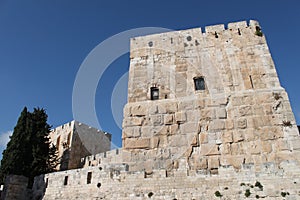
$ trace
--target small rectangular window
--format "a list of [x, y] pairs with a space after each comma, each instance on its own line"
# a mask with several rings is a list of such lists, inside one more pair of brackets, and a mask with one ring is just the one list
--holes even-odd
[[158, 100], [159, 98], [159, 89], [156, 87], [152, 87], [150, 88], [151, 96], [151, 100]]
[[48, 186], [48, 178], [46, 178], [45, 184], [45, 188], [49, 187]]
[[203, 77], [196, 77], [195, 79], [194, 77], [194, 82], [195, 90], [205, 90], [205, 82]]
[[68, 183], [68, 176], [65, 176], [64, 181], [64, 185], [67, 185]]
[[88, 172], [87, 177], [87, 184], [90, 184], [91, 182], [92, 176], [92, 172]]
[[59, 151], [60, 145], [60, 136], [58, 136], [56, 143], [57, 150]]

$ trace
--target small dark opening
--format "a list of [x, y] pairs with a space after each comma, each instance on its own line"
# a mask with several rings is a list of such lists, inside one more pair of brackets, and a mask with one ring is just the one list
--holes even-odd
[[150, 88], [151, 92], [151, 100], [158, 100], [159, 98], [159, 89], [156, 87], [152, 87]]
[[119, 153], [119, 149], [116, 149], [116, 155], [120, 154]]
[[90, 184], [91, 182], [92, 176], [92, 172], [88, 172], [87, 177], [87, 184]]
[[215, 38], [218, 38], [219, 37], [216, 31], [215, 33]]
[[101, 183], [98, 183], [97, 186], [99, 189], [101, 187]]
[[238, 34], [241, 35], [241, 32], [239, 28], [238, 29]]
[[151, 40], [148, 44], [149, 47], [152, 47], [153, 46], [153, 42]]
[[68, 183], [68, 176], [65, 176], [64, 181], [64, 185], [67, 185]]
[[189, 35], [187, 38], [187, 41], [191, 41], [192, 39], [191, 35], [190, 37]]
[[194, 77], [194, 82], [195, 90], [205, 90], [205, 82], [203, 77], [196, 77], [195, 79]]
[[48, 186], [48, 178], [46, 178], [45, 184], [45, 188], [49, 187]]
[[252, 77], [251, 74], [249, 77], [252, 89], [254, 88]]
[[149, 192], [148, 195], [149, 199], [150, 198], [155, 194], [153, 192]]

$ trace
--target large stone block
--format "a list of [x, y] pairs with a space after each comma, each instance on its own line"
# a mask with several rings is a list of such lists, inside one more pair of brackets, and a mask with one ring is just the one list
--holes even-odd
[[235, 142], [236, 143], [244, 140], [243, 131], [235, 131], [232, 133], [233, 137], [233, 142]]
[[222, 132], [222, 143], [232, 143], [233, 142], [232, 131], [226, 131]]
[[150, 138], [140, 138], [136, 139], [132, 138], [129, 138], [124, 140], [124, 148], [127, 149], [149, 149], [150, 147]]
[[169, 134], [172, 135], [179, 133], [178, 132], [178, 126], [179, 128], [178, 124], [173, 124], [169, 126]]
[[134, 116], [145, 116], [147, 113], [147, 106], [145, 105], [136, 105], [132, 107], [131, 110], [131, 114]]
[[270, 141], [261, 141], [261, 148], [262, 152], [267, 153], [271, 153], [272, 151], [272, 144], [274, 144]]
[[218, 109], [217, 109], [216, 113], [216, 117], [220, 119], [226, 119], [227, 117], [227, 112], [225, 108], [220, 108]]
[[220, 147], [220, 153], [223, 154], [231, 154], [231, 145], [228, 143], [224, 143], [226, 144], [221, 144]]
[[213, 155], [218, 155], [220, 154], [219, 147], [218, 145], [214, 144], [201, 144], [200, 147], [201, 151], [200, 149], [200, 155], [208, 156]]
[[131, 137], [139, 137], [141, 134], [141, 128], [139, 127], [128, 127], [123, 129], [123, 133], [124, 137], [130, 138]]
[[172, 113], [170, 114], [177, 112], [177, 103], [175, 102], [165, 102], [167, 103], [162, 103], [158, 104], [158, 112], [162, 114], [168, 113]]
[[209, 156], [208, 159], [208, 168], [210, 169], [214, 169], [219, 168], [220, 165], [219, 158], [218, 156]]
[[212, 131], [217, 131], [224, 130], [225, 128], [225, 121], [221, 119], [215, 119], [217, 120], [213, 120], [209, 125], [209, 130]]
[[155, 126], [162, 125], [163, 121], [162, 115], [154, 115], [150, 116], [150, 121], [153, 126]]
[[168, 114], [164, 115], [164, 124], [167, 125], [173, 124], [173, 122], [174, 116], [171, 114]]
[[238, 119], [237, 122], [237, 126], [236, 127], [240, 129], [244, 129], [247, 128], [247, 119]]
[[300, 148], [300, 139], [298, 138], [296, 139], [291, 141], [291, 145], [294, 151], [295, 150], [299, 150]]
[[181, 133], [185, 134], [190, 133], [198, 133], [199, 131], [199, 124], [197, 123], [185, 123], [180, 126], [181, 132]]
[[239, 113], [241, 117], [246, 116], [252, 115], [252, 106], [242, 106], [240, 107], [239, 108]]
[[245, 157], [243, 156], [233, 156], [227, 155], [229, 156], [221, 156], [220, 161], [220, 165], [225, 166], [231, 165], [232, 166], [236, 169], [240, 169], [245, 162]]
[[203, 144], [208, 143], [208, 134], [209, 133], [203, 132], [199, 134], [199, 138], [200, 144]]
[[126, 117], [128, 118], [124, 118], [123, 123], [123, 127], [134, 126], [141, 126], [144, 120], [144, 118], [142, 117]]
[[176, 112], [175, 115], [175, 121], [178, 123], [182, 123], [186, 121], [186, 113], [184, 112]]

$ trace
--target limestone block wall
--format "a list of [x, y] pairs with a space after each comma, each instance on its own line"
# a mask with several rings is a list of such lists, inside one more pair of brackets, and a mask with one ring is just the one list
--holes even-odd
[[[250, 21], [250, 23], [243, 22], [229, 23], [226, 30], [223, 25], [209, 26], [203, 31], [199, 28], [133, 38], [131, 44], [128, 102], [124, 108], [123, 133], [123, 148], [89, 156], [82, 156], [81, 161], [83, 168], [47, 174], [35, 178], [33, 198], [54, 199], [195, 199], [286, 199], [295, 200], [300, 198], [299, 186], [300, 182], [300, 142], [299, 133], [286, 91], [281, 86], [264, 36], [257, 21]], [[200, 90], [196, 90], [194, 81], [197, 77], [205, 81]], [[82, 137], [80, 141], [91, 139]]]
[[[267, 44], [258, 22], [251, 20], [248, 25], [246, 21], [227, 24], [227, 30], [223, 25], [207, 26], [204, 32], [198, 28], [133, 38], [131, 42], [128, 102], [124, 109], [123, 132], [123, 148], [131, 153], [122, 160], [130, 164], [130, 170], [135, 171], [145, 170], [150, 172], [154, 169], [164, 169], [171, 170], [177, 168], [179, 159], [186, 158], [188, 167], [195, 170], [201, 170], [217, 174], [220, 167], [231, 166], [239, 170], [243, 164], [254, 164], [259, 166], [263, 163], [272, 162], [278, 165], [285, 160], [298, 160], [300, 139], [294, 116], [292, 112], [287, 93], [280, 85], [272, 58]], [[194, 78], [204, 78], [204, 90], [195, 90]], [[151, 88], [156, 88], [159, 92], [158, 100], [151, 100]]]
[[81, 159], [82, 164], [83, 168], [95, 166], [100, 166], [104, 164], [111, 164], [122, 163], [123, 161], [123, 156], [127, 155], [126, 154], [122, 149], [113, 149], [115, 150], [108, 151], [94, 155], [88, 156], [84, 158]]
[[43, 175], [36, 178], [34, 188], [40, 188], [33, 191], [33, 200], [37, 197], [47, 200], [54, 199], [120, 199], [124, 200], [139, 199], [193, 199], [198, 200], [217, 199], [281, 199], [294, 200], [299, 199], [300, 170], [297, 163], [293, 162], [282, 162], [279, 167], [269, 163], [260, 165], [258, 170], [254, 164], [245, 164], [237, 171], [233, 166], [219, 167], [219, 174], [204, 174], [199, 171], [193, 170], [189, 170], [186, 165], [186, 160], [180, 159], [178, 168], [171, 173], [166, 170], [154, 170], [150, 174], [144, 171], [136, 172], [129, 172], [126, 164], [116, 164], [88, 167], [81, 169], [71, 170]]
[[76, 121], [72, 121], [56, 128], [51, 131], [50, 136], [51, 140], [58, 150], [58, 156], [61, 157], [61, 161], [58, 167], [58, 171], [59, 170], [73, 169], [81, 167], [81, 158], [91, 155], [103, 152], [110, 150], [111, 134], [101, 131], [97, 129]]

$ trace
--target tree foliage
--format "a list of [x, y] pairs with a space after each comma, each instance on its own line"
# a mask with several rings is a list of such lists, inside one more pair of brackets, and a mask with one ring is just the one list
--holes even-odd
[[53, 171], [58, 163], [57, 151], [54, 145], [50, 145], [49, 134], [51, 128], [47, 122], [48, 117], [44, 109], [34, 108], [34, 112], [28, 112], [26, 106], [21, 113], [12, 135], [8, 144], [6, 150], [3, 151], [3, 157], [1, 161], [0, 172], [0, 182], [3, 183], [6, 175], [11, 174], [21, 175], [25, 176], [29, 178], [29, 185], [31, 185], [35, 176], [45, 173]]

